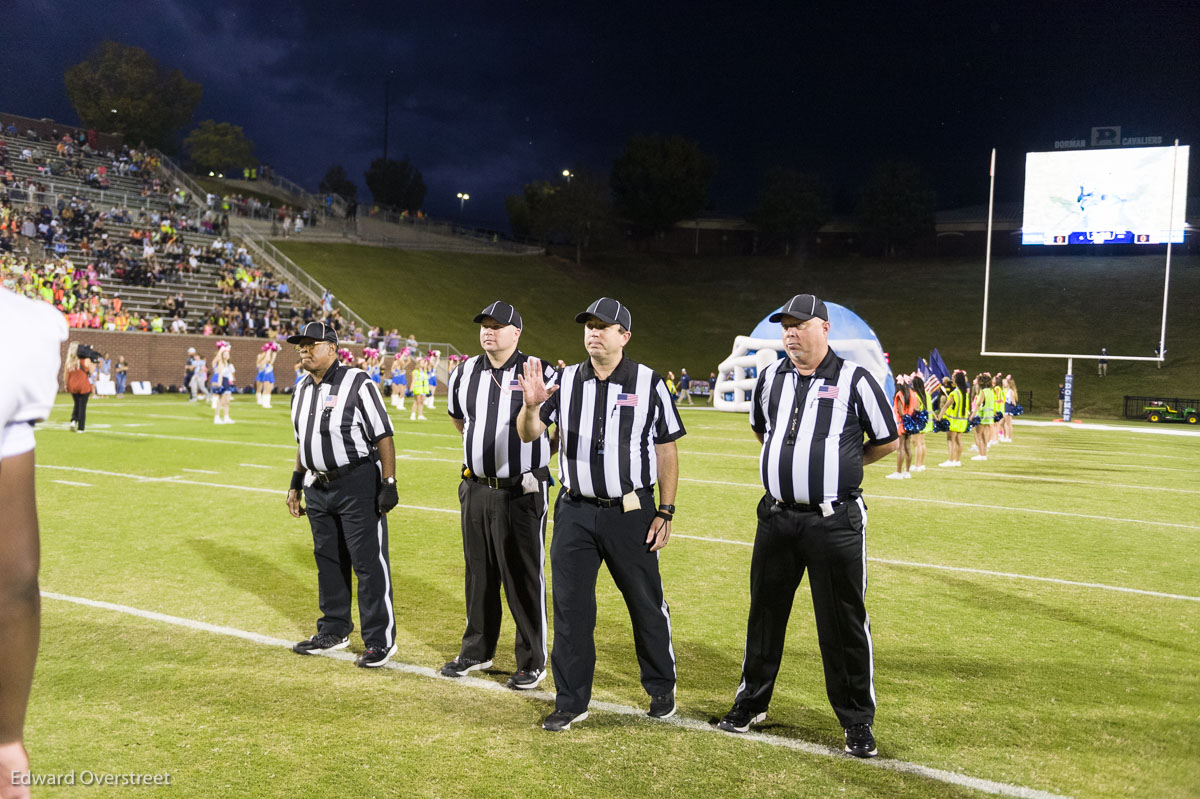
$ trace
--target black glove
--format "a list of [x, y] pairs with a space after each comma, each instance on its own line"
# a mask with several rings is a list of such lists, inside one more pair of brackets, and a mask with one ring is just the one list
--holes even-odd
[[385, 514], [396, 507], [398, 503], [398, 492], [395, 482], [390, 483], [384, 482], [381, 487], [378, 495], [377, 502], [378, 509], [381, 514]]

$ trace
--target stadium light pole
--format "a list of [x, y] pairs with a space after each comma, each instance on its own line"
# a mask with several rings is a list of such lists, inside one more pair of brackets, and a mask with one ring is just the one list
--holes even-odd
[[460, 192], [456, 195], [460, 202], [460, 217], [462, 213], [464, 208], [464, 206], [466, 201], [470, 199], [469, 194]]
[[562, 171], [562, 175], [566, 180], [568, 184], [569, 184], [574, 176], [567, 168]]

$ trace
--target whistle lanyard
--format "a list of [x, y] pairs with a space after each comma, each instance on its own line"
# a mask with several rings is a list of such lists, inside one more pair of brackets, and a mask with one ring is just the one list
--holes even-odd
[[801, 388], [801, 377], [798, 373], [794, 373], [794, 390], [793, 405], [785, 443], [792, 447], [795, 443], [801, 418], [803, 404], [802, 393], [805, 399], [811, 378], [803, 377], [803, 392]]

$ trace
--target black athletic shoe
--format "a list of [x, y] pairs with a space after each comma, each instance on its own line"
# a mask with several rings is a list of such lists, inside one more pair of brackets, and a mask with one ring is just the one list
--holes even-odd
[[582, 722], [588, 718], [588, 713], [586, 710], [577, 714], [570, 711], [557, 710], [545, 718], [542, 725], [544, 730], [555, 732], [569, 730], [573, 722]]
[[341, 637], [327, 633], [317, 633], [310, 638], [293, 645], [292, 650], [298, 654], [309, 655], [318, 653], [345, 649], [349, 643], [349, 637]]
[[545, 669], [520, 669], [511, 675], [506, 684], [509, 689], [520, 690], [530, 690], [534, 689], [541, 683], [545, 676]]
[[677, 709], [675, 701], [675, 693], [673, 689], [669, 694], [652, 697], [648, 713], [649, 717], [660, 719], [665, 719], [674, 715]]
[[736, 733], [747, 733], [752, 725], [762, 722], [766, 717], [766, 711], [755, 711], [740, 703], [736, 703], [718, 724], [718, 728], [724, 731]]
[[878, 755], [876, 744], [871, 725], [866, 722], [849, 726], [845, 730], [845, 752], [859, 758], [872, 758]]
[[356, 659], [356, 666], [364, 668], [376, 668], [384, 666], [397, 651], [397, 645], [393, 644], [390, 649], [372, 645], [367, 646], [365, 652]]
[[470, 671], [486, 669], [491, 667], [494, 662], [490, 659], [482, 661], [467, 658], [460, 656], [442, 666], [440, 673], [444, 676], [449, 677], [461, 677], [467, 675]]

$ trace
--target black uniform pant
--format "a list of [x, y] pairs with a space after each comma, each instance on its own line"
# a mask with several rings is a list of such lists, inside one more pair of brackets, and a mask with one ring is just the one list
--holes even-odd
[[644, 542], [656, 509], [652, 491], [642, 498], [640, 510], [624, 512], [621, 507], [604, 508], [576, 499], [563, 490], [556, 501], [551, 555], [555, 632], [551, 661], [557, 690], [556, 709], [579, 713], [588, 708], [595, 666], [596, 580], [601, 562], [605, 562], [629, 609], [643, 688], [653, 697], [674, 691], [676, 676], [669, 610], [663, 594], [657, 554]]
[[85, 429], [87, 403], [91, 393], [76, 393], [71, 395], [73, 400], [73, 408], [70, 420], [77, 423], [77, 429], [81, 431]]
[[392, 597], [386, 516], [378, 513], [376, 500], [381, 478], [378, 465], [368, 462], [329, 484], [315, 483], [305, 489], [307, 513], [312, 532], [318, 576], [320, 617], [317, 624], [318, 632], [345, 637], [352, 631], [351, 606], [352, 568], [358, 579], [358, 605], [364, 644], [390, 649], [395, 639], [395, 620]]
[[865, 506], [859, 498], [835, 508], [832, 515], [824, 518], [820, 512], [800, 512], [776, 506], [774, 499], [766, 494], [757, 507], [758, 522], [751, 565], [751, 599], [742, 677], [736, 700], [757, 712], [767, 710], [781, 661], [787, 624], [797, 589], [804, 572], [808, 571], [820, 651], [824, 668], [827, 696], [842, 726], [873, 722], [875, 707], [872, 643], [866, 609]]
[[538, 670], [545, 668], [547, 656], [547, 613], [545, 596], [544, 549], [548, 495], [547, 483], [542, 481], [535, 492], [522, 493], [519, 486], [512, 489], [496, 489], [464, 479], [459, 488], [465, 569], [465, 588], [467, 623], [460, 651], [462, 657], [480, 661], [491, 660], [494, 656], [501, 627], [502, 613], [500, 595], [502, 585], [516, 628], [515, 647], [517, 669]]

